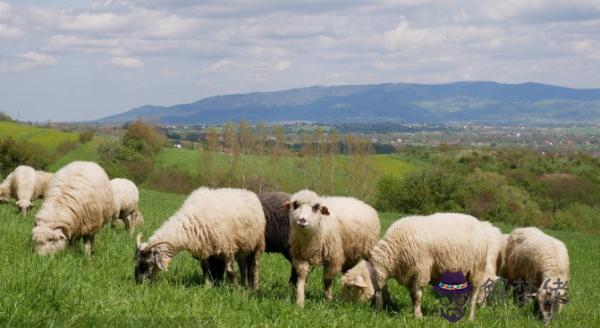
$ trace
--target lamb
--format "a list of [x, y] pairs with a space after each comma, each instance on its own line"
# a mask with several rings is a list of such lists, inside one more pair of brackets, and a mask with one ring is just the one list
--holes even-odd
[[193, 192], [184, 203], [182, 207], [165, 222], [145, 243], [141, 243], [141, 235], [136, 239], [135, 268], [135, 278], [138, 283], [153, 278], [158, 271], [166, 270], [171, 259], [178, 253], [185, 250], [191, 253], [194, 258], [204, 261], [213, 255], [225, 261], [227, 274], [232, 283], [237, 286], [237, 282], [234, 267], [234, 260], [238, 259], [243, 286], [248, 285], [248, 277], [246, 267], [246, 263], [252, 263], [251, 285], [254, 290], [258, 290], [259, 276], [259, 266], [260, 254], [265, 250], [265, 219], [261, 204], [256, 194], [246, 190], [236, 189], [211, 189], [203, 187]]
[[[281, 253], [291, 264], [291, 258], [289, 242], [289, 225], [288, 210], [282, 204], [289, 200], [291, 195], [287, 193], [279, 192], [270, 192], [258, 194], [265, 216], [266, 223], [265, 230], [265, 252], [272, 253]], [[210, 258], [210, 263], [204, 263], [203, 266], [205, 281], [212, 279], [217, 281], [223, 279], [225, 263], [214, 258]], [[297, 274], [292, 265], [289, 282], [295, 286], [297, 279]], [[247, 267], [250, 273], [252, 268], [251, 263], [248, 263]]]
[[0, 186], [0, 201], [5, 201], [11, 196], [17, 198], [16, 204], [20, 209], [23, 216], [25, 216], [29, 207], [31, 207], [33, 201], [43, 196], [47, 187], [49, 181], [53, 174], [42, 171], [37, 171], [29, 166], [21, 165], [16, 168], [3, 182]]
[[285, 206], [289, 209], [290, 227], [290, 248], [293, 266], [298, 275], [296, 287], [296, 304], [300, 307], [304, 307], [306, 279], [311, 266], [324, 265], [323, 276], [324, 280], [325, 298], [329, 300], [332, 298], [332, 281], [339, 272], [344, 272], [356, 264], [361, 258], [367, 258], [371, 249], [378, 240], [380, 232], [380, 224], [377, 212], [371, 207], [365, 203], [356, 199], [347, 197], [321, 197], [309, 190], [302, 190], [293, 195], [290, 200]]
[[359, 301], [372, 300], [375, 309], [383, 309], [383, 295], [386, 291], [385, 285], [388, 278], [394, 278], [401, 284], [409, 288], [413, 305], [413, 314], [415, 318], [422, 318], [421, 306], [422, 288], [432, 282], [437, 282], [445, 272], [462, 272], [471, 283], [470, 308], [469, 320], [473, 320], [476, 303], [476, 298], [484, 278], [488, 243], [486, 234], [480, 221], [471, 216], [453, 213], [439, 213], [428, 216], [412, 216], [403, 218], [393, 223], [371, 252], [370, 259], [362, 261], [343, 276], [342, 283], [344, 296]]
[[35, 225], [32, 231], [32, 247], [39, 255], [51, 254], [64, 250], [68, 242], [73, 242], [83, 237], [86, 255], [90, 256], [93, 251], [95, 235], [105, 223], [109, 221], [114, 211], [113, 198], [108, 176], [98, 164], [91, 162], [76, 161], [67, 165], [54, 174], [49, 183], [45, 199], [36, 217]]
[[139, 199], [139, 191], [135, 184], [131, 181], [126, 179], [117, 178], [111, 180], [110, 184], [113, 196], [114, 204], [114, 212], [111, 225], [114, 229], [117, 220], [121, 220], [125, 225], [126, 230], [132, 235], [135, 227], [142, 225], [144, 221], [143, 217], [138, 207]]
[[[569, 258], [567, 249], [563, 242], [546, 234], [534, 227], [518, 228], [512, 231], [508, 237], [506, 255], [506, 268], [508, 279], [514, 287], [520, 282], [533, 285], [538, 290], [531, 294], [536, 300], [543, 320], [546, 324], [562, 309], [562, 305], [566, 302], [566, 289], [569, 277]], [[523, 305], [523, 298], [519, 298], [517, 304]], [[515, 296], [519, 290], [513, 289]]]
[[[506, 250], [506, 246], [508, 235], [501, 232], [500, 229], [488, 222], [482, 222], [484, 229], [487, 234], [489, 243], [488, 248], [484, 280], [484, 284], [486, 287], [489, 283], [493, 287], [504, 270]], [[478, 300], [478, 303], [484, 305], [488, 295], [484, 292], [480, 292]]]

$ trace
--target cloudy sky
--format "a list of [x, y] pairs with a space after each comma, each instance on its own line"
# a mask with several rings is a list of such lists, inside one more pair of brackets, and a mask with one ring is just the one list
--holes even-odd
[[0, 0], [0, 109], [23, 120], [60, 121], [86, 120], [117, 113], [145, 104], [168, 105], [189, 102], [211, 95], [283, 89], [315, 85], [360, 84], [391, 82], [438, 83], [461, 80], [488, 80], [513, 83], [532, 81], [581, 88], [600, 88], [600, 0], [594, 0], [369, 0], [342, 0], [326, 1], [304, 0], [239, 0], [235, 1], [215, 0], [94, 0], [90, 1], [60, 0]]

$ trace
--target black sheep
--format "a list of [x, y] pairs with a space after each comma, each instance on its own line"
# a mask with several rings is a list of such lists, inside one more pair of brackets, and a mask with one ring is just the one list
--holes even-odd
[[[281, 253], [291, 264], [291, 257], [289, 243], [289, 224], [288, 211], [284, 206], [285, 202], [289, 200], [290, 194], [279, 192], [257, 194], [262, 205], [266, 220], [265, 234], [266, 252], [275, 253]], [[222, 281], [224, 277], [225, 267], [225, 262], [215, 257], [210, 257], [208, 261], [203, 262], [202, 268], [205, 275], [208, 274], [211, 280], [217, 282]], [[250, 273], [252, 272], [251, 267], [252, 259], [248, 259], [247, 271], [241, 275], [245, 276], [252, 280]], [[291, 273], [289, 282], [295, 285], [297, 280], [297, 274], [292, 265]]]

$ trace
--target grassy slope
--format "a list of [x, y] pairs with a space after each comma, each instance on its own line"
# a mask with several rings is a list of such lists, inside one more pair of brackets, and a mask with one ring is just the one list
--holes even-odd
[[49, 171], [56, 171], [65, 165], [73, 161], [80, 160], [93, 161], [97, 161], [98, 159], [97, 149], [99, 144], [104, 140], [98, 137], [94, 137], [90, 142], [84, 144], [80, 144], [74, 149], [73, 149], [49, 166]]
[[[335, 299], [331, 303], [323, 300], [320, 270], [315, 270], [310, 274], [306, 309], [300, 310], [293, 305], [292, 292], [286, 283], [290, 268], [282, 256], [266, 254], [262, 256], [261, 279], [261, 291], [257, 294], [224, 286], [211, 288], [200, 285], [199, 266], [187, 253], [179, 254], [172, 262], [168, 271], [160, 274], [154, 283], [147, 285], [137, 285], [132, 281], [134, 241], [120, 230], [103, 229], [97, 237], [97, 253], [90, 259], [85, 259], [80, 247], [52, 257], [40, 257], [33, 254], [28, 246], [33, 218], [31, 213], [27, 218], [19, 218], [13, 205], [4, 203], [0, 208], [0, 280], [0, 325], [5, 326], [200, 326], [270, 326], [301, 327], [336, 326], [340, 327], [359, 326], [453, 326], [439, 318], [435, 300], [430, 290], [425, 293], [423, 304], [425, 318], [422, 323], [412, 320], [408, 292], [392, 282], [391, 291], [395, 304], [386, 313], [373, 313], [368, 305], [349, 304], [340, 299], [339, 279], [335, 280]], [[552, 325], [558, 327], [600, 326], [600, 284], [596, 283], [600, 272], [600, 238], [580, 234], [548, 231], [567, 243], [572, 261], [570, 303]], [[478, 309], [476, 322], [464, 326], [493, 327], [542, 326], [533, 316], [531, 304], [519, 310], [509, 303]], [[141, 190], [141, 206], [147, 224], [141, 229], [147, 237], [172, 213], [180, 206], [186, 196]], [[382, 213], [382, 221], [386, 228], [397, 215]]]
[[53, 129], [41, 128], [17, 123], [5, 122], [0, 122], [0, 138], [9, 136], [17, 140], [25, 140], [29, 142], [39, 144], [51, 151], [56, 150], [59, 145], [66, 141], [73, 141], [77, 140], [78, 136], [76, 133], [68, 133]]

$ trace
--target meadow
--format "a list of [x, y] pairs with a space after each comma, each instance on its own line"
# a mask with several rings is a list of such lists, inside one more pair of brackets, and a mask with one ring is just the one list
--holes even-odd
[[[96, 253], [90, 258], [84, 257], [82, 244], [54, 256], [42, 257], [32, 253], [29, 243], [34, 214], [40, 206], [40, 201], [35, 201], [35, 207], [27, 217], [20, 217], [13, 204], [0, 204], [0, 325], [8, 327], [21, 326], [37, 327], [128, 326], [136, 327], [159, 326], [182, 327], [193, 326], [214, 327], [338, 327], [361, 326], [393, 327], [402, 326], [416, 327], [427, 326], [451, 327], [455, 325], [439, 318], [437, 301], [429, 287], [423, 299], [424, 320], [420, 321], [413, 320], [410, 299], [406, 290], [391, 282], [392, 305], [384, 312], [378, 313], [371, 310], [369, 304], [352, 304], [341, 299], [339, 278], [335, 281], [334, 300], [324, 302], [321, 281], [321, 272], [318, 268], [310, 272], [306, 307], [302, 310], [294, 306], [292, 289], [288, 286], [289, 264], [279, 255], [265, 253], [262, 257], [260, 291], [256, 293], [243, 289], [233, 288], [229, 283], [211, 287], [202, 285], [198, 262], [186, 253], [178, 254], [171, 263], [168, 271], [160, 273], [153, 283], [138, 285], [133, 280], [134, 239], [126, 234], [122, 228], [114, 230], [107, 226], [96, 237]], [[571, 260], [571, 276], [569, 295], [569, 303], [550, 326], [559, 327], [596, 327], [600, 325], [600, 285], [596, 282], [600, 274], [600, 238], [578, 233], [551, 231], [546, 232], [564, 241], [569, 249]], [[460, 327], [542, 327], [541, 321], [537, 320], [531, 303], [522, 308], [515, 307], [511, 300], [477, 310], [475, 322], [461, 322]], [[147, 237], [181, 205], [186, 196], [141, 189], [141, 207], [147, 223], [139, 229]], [[393, 213], [380, 213], [384, 231], [400, 215]], [[513, 227], [501, 226], [505, 232]]]
[[77, 140], [78, 136], [77, 133], [70, 133], [48, 128], [41, 128], [12, 122], [0, 121], [0, 139], [7, 137], [11, 137], [17, 141], [25, 141], [42, 146], [46, 149], [52, 152], [56, 150], [61, 144], [68, 141], [72, 142]]

